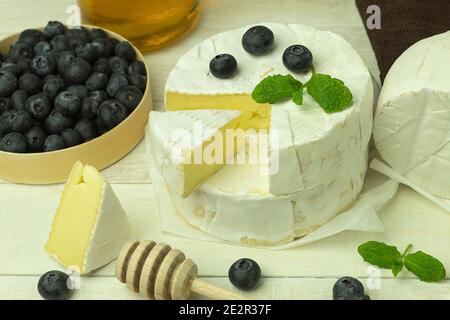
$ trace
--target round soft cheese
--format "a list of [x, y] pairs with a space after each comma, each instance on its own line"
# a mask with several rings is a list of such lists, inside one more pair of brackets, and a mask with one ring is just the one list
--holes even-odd
[[450, 168], [450, 31], [419, 41], [402, 54], [391, 68], [385, 80], [380, 96], [374, 122], [374, 142], [381, 156], [392, 168], [412, 182], [434, 195], [450, 200], [450, 180], [447, 173]]
[[[276, 154], [280, 167], [274, 174], [266, 175], [260, 165], [226, 165], [214, 174], [188, 197], [183, 199], [172, 189], [172, 194], [180, 213], [187, 221], [214, 236], [235, 242], [267, 245], [287, 242], [297, 237], [307, 234], [331, 219], [354, 201], [361, 189], [367, 166], [367, 150], [372, 128], [373, 104], [373, 89], [370, 73], [359, 55], [344, 38], [334, 33], [299, 25], [287, 25], [275, 23], [262, 23], [272, 30], [275, 36], [274, 48], [267, 54], [255, 57], [249, 54], [242, 48], [241, 37], [250, 26], [221, 33], [206, 40], [183, 55], [166, 81], [166, 110], [214, 109], [233, 109], [244, 110], [252, 103], [251, 94], [255, 86], [266, 76], [278, 74], [290, 74], [304, 83], [311, 77], [311, 72], [304, 74], [294, 74], [283, 66], [282, 57], [284, 51], [289, 45], [302, 44], [309, 48], [314, 56], [314, 67], [318, 73], [328, 74], [343, 81], [353, 94], [352, 106], [341, 112], [328, 114], [306, 93], [303, 106], [295, 105], [291, 100], [271, 105], [269, 134], [270, 142], [266, 152], [273, 158]], [[209, 62], [216, 54], [231, 53], [238, 61], [238, 74], [230, 79], [216, 79], [209, 71]], [[159, 144], [154, 138], [152, 144]], [[158, 149], [153, 145], [152, 150]]]

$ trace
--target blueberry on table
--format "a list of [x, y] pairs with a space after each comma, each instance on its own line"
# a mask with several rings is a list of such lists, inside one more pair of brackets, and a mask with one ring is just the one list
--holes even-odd
[[49, 21], [46, 26], [44, 30], [44, 34], [49, 38], [53, 38], [57, 36], [65, 33], [65, 28], [63, 24], [61, 22], [57, 21]]
[[25, 135], [25, 137], [27, 141], [28, 147], [28, 152], [41, 152], [43, 151], [44, 143], [47, 137], [46, 133], [45, 132], [42, 128], [35, 126], [34, 125]]
[[264, 26], [255, 26], [246, 31], [242, 38], [242, 45], [245, 50], [249, 53], [253, 55], [260, 55], [264, 54], [268, 52], [272, 49], [274, 41], [274, 35], [272, 31], [268, 28]]
[[35, 56], [31, 61], [31, 68], [33, 72], [37, 75], [41, 77], [44, 77], [48, 75], [53, 73], [56, 69], [56, 64], [53, 58], [49, 55], [43, 56], [45, 55], [40, 55], [42, 56]]
[[311, 68], [313, 62], [313, 58], [312, 54], [310, 50], [304, 46], [300, 45], [292, 45], [285, 50], [283, 54], [282, 60], [285, 67], [289, 70], [296, 73], [303, 73], [308, 72]]
[[17, 89], [18, 83], [17, 77], [12, 73], [8, 71], [0, 71], [0, 96], [4, 97], [9, 96]]
[[83, 139], [80, 133], [75, 129], [66, 129], [61, 135], [61, 136], [64, 141], [66, 147], [72, 147], [81, 144], [83, 141]]
[[93, 72], [95, 73], [92, 73], [88, 80], [86, 82], [86, 87], [91, 91], [100, 90], [105, 89], [109, 81], [109, 77], [106, 74], [98, 72]]
[[258, 264], [254, 261], [250, 259], [246, 258], [242, 258], [233, 263], [228, 272], [228, 276], [231, 283], [238, 288], [244, 290], [250, 290], [256, 287], [260, 281], [261, 277], [261, 270]]
[[32, 95], [32, 94], [36, 94], [40, 92], [42, 90], [43, 86], [43, 81], [36, 75], [32, 73], [27, 72], [20, 77], [18, 82], [19, 84], [20, 89], [24, 90], [28, 93]]
[[65, 130], [72, 127], [73, 125], [73, 119], [62, 114], [60, 110], [56, 109], [50, 113], [50, 114], [45, 121], [45, 128], [48, 133], [53, 134], [60, 134]]
[[117, 44], [114, 51], [116, 55], [130, 62], [135, 60], [136, 58], [136, 52], [132, 46], [129, 42], [124, 41]]
[[34, 47], [38, 42], [43, 41], [45, 40], [45, 36], [43, 32], [36, 29], [27, 29], [23, 31], [22, 31], [19, 37], [18, 42], [19, 43], [25, 43], [32, 47]]
[[98, 136], [98, 130], [96, 124], [90, 120], [86, 119], [81, 119], [75, 126], [75, 128], [80, 134], [84, 142], [94, 139]]
[[125, 120], [128, 114], [127, 109], [120, 102], [113, 100], [107, 100], [101, 104], [97, 112], [97, 116], [99, 120], [107, 129], [111, 129], [116, 126], [124, 120]]
[[11, 61], [14, 63], [16, 63], [21, 60], [25, 59], [29, 59], [33, 58], [33, 47], [26, 43], [21, 42], [17, 42], [11, 47], [10, 54], [9, 56]]
[[44, 299], [49, 300], [65, 300], [69, 298], [71, 293], [70, 284], [70, 276], [60, 271], [49, 271], [40, 277], [37, 287], [39, 293]]
[[128, 73], [129, 75], [134, 74], [136, 73], [141, 75], [146, 76], [146, 69], [145, 64], [141, 61], [138, 60], [131, 63], [128, 68]]
[[237, 71], [237, 61], [232, 55], [228, 54], [219, 54], [210, 61], [209, 68], [210, 71], [216, 78], [225, 79], [231, 78]]
[[112, 98], [114, 98], [119, 90], [123, 87], [128, 85], [129, 83], [128, 79], [126, 75], [121, 73], [116, 73], [111, 76], [111, 77], [107, 85], [106, 90], [107, 94]]
[[58, 110], [65, 116], [74, 116], [78, 114], [80, 110], [81, 106], [81, 102], [80, 98], [73, 93], [69, 91], [63, 91], [56, 96], [54, 104], [56, 110]]
[[338, 280], [333, 287], [333, 300], [366, 300], [364, 293], [364, 288], [361, 282], [357, 279], [350, 277], [343, 277]]
[[52, 134], [45, 139], [43, 150], [45, 152], [50, 152], [60, 150], [65, 148], [66, 147], [63, 139], [61, 136], [54, 134]]
[[63, 66], [62, 70], [62, 74], [65, 81], [67, 85], [80, 84], [84, 84], [89, 77], [91, 73], [91, 68], [90, 64], [86, 61], [82, 59], [78, 58], [72, 58], [67, 64]]
[[132, 86], [126, 86], [122, 88], [121, 88], [116, 95], [115, 99], [124, 106], [126, 107], [129, 112], [132, 112], [139, 104], [143, 97], [143, 95], [141, 91], [136, 87]]
[[6, 152], [19, 153], [23, 153], [27, 152], [27, 142], [25, 137], [21, 134], [17, 132], [13, 132], [6, 134], [0, 141], [0, 150]]
[[65, 84], [63, 80], [60, 76], [54, 75], [50, 75], [44, 80], [44, 84], [43, 91], [49, 99], [53, 101], [60, 92], [64, 90], [65, 86]]
[[32, 96], [27, 99], [26, 104], [26, 110], [33, 118], [38, 119], [43, 119], [47, 118], [50, 113], [52, 109], [52, 105], [51, 105], [50, 101], [44, 93], [39, 93], [37, 94]]

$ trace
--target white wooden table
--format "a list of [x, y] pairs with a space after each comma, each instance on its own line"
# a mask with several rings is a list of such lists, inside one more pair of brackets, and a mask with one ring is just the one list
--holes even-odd
[[[163, 241], [183, 250], [191, 258], [198, 263], [201, 277], [235, 291], [227, 279], [227, 271], [232, 262], [242, 257], [249, 257], [259, 262], [264, 276], [261, 286], [248, 295], [262, 299], [331, 299], [331, 290], [334, 283], [341, 276], [350, 275], [363, 280], [368, 279], [367, 266], [356, 251], [358, 245], [369, 240], [379, 240], [405, 248], [410, 241], [415, 247], [438, 257], [450, 271], [450, 215], [405, 187], [401, 187], [398, 193], [379, 215], [387, 230], [382, 234], [361, 233], [348, 231], [327, 239], [298, 248], [282, 251], [271, 251], [213, 243], [205, 243], [183, 239], [160, 232], [157, 210], [145, 153], [145, 147], [142, 143], [121, 161], [105, 170], [104, 174], [111, 183], [129, 216], [136, 238]], [[249, 0], [203, 0], [206, 8], [199, 24], [193, 33], [176, 44], [160, 51], [146, 55], [151, 67], [151, 81], [156, 108], [162, 106], [164, 81], [181, 54], [201, 40], [218, 32], [243, 25], [267, 21], [300, 23], [334, 31], [343, 35], [360, 52], [373, 74], [378, 74], [376, 61], [362, 23], [352, 0], [277, 0], [271, 1]], [[42, 247], [47, 237], [51, 222], [63, 185], [27, 186], [0, 181], [0, 299], [40, 299], [36, 287], [39, 276], [49, 270], [62, 268], [45, 254]], [[0, 5], [0, 38], [25, 28], [45, 25], [48, 20], [66, 20], [66, 7], [74, 1], [66, 0], [1, 0]], [[381, 289], [368, 291], [372, 299], [450, 299], [450, 279], [437, 284], [428, 284], [418, 281], [410, 272], [404, 272], [395, 280], [389, 271], [381, 271]], [[141, 299], [138, 295], [131, 293], [114, 278], [112, 264], [82, 279], [81, 288], [74, 295], [73, 299]], [[371, 171], [368, 179], [375, 180], [380, 177]]]

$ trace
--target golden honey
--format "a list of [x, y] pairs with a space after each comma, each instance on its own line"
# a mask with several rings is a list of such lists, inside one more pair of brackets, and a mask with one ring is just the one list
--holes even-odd
[[189, 31], [194, 27], [198, 19], [200, 9], [199, 4], [199, 0], [77, 0], [81, 10], [81, 15], [83, 23], [99, 26], [117, 32], [134, 43], [141, 51], [148, 51], [156, 49], [168, 43]]

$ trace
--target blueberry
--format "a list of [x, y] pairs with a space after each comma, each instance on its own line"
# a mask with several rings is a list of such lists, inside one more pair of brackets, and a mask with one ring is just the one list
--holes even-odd
[[268, 28], [264, 26], [254, 26], [245, 32], [242, 38], [242, 45], [245, 50], [250, 54], [259, 56], [268, 52], [272, 49], [274, 41], [274, 35], [272, 31]]
[[67, 86], [66, 90], [72, 93], [78, 97], [81, 100], [89, 96], [90, 93], [88, 88], [86, 86], [82, 85], [72, 85], [68, 87]]
[[8, 71], [0, 71], [0, 96], [10, 96], [17, 88], [18, 83], [17, 78], [14, 74]]
[[350, 277], [343, 277], [338, 280], [334, 285], [333, 290], [333, 300], [362, 300], [364, 297], [364, 287], [360, 281], [354, 278]]
[[20, 60], [16, 63], [22, 74], [27, 72], [31, 72], [32, 71], [31, 66], [31, 59], [23, 59], [21, 60]]
[[50, 54], [51, 48], [50, 44], [48, 42], [44, 41], [40, 41], [35, 45], [33, 50], [35, 56], [46, 55]]
[[89, 97], [93, 99], [99, 104], [100, 104], [105, 101], [108, 100], [108, 96], [106, 92], [107, 91], [101, 90], [97, 90], [95, 91], [91, 91]]
[[230, 78], [236, 74], [237, 70], [237, 61], [232, 55], [228, 54], [219, 54], [212, 59], [209, 65], [210, 72], [216, 77], [221, 79], [225, 79]]
[[1, 68], [0, 71], [7, 71], [12, 73], [18, 78], [22, 75], [22, 71], [20, 67], [16, 64], [10, 63], [4, 63]]
[[4, 110], [0, 115], [0, 125], [1, 133], [3, 134], [8, 133], [12, 131], [11, 127], [11, 123], [10, 119], [12, 114], [15, 110]]
[[283, 54], [282, 60], [285, 67], [289, 70], [296, 73], [304, 73], [309, 71], [311, 67], [313, 62], [313, 58], [312, 54], [310, 50], [304, 46], [300, 45], [292, 45], [285, 50]]
[[11, 100], [11, 98], [5, 97], [0, 97], [0, 115], [4, 112], [11, 109], [12, 105]]
[[57, 110], [53, 110], [50, 114], [45, 121], [45, 128], [48, 133], [53, 134], [60, 134], [65, 130], [72, 127], [73, 126], [73, 122], [72, 118], [66, 116], [61, 113], [61, 111]]
[[44, 144], [43, 151], [46, 152], [50, 152], [60, 150], [65, 148], [66, 147], [63, 139], [61, 136], [55, 134], [51, 134], [53, 135], [50, 135], [45, 139]]
[[112, 129], [124, 120], [125, 120], [128, 114], [127, 110], [121, 103], [114, 100], [107, 100], [101, 104], [97, 112], [97, 116], [101, 124], [102, 124], [108, 129]]
[[87, 119], [81, 119], [75, 126], [75, 128], [80, 134], [83, 140], [84, 141], [88, 141], [93, 139], [97, 137], [98, 135], [98, 131], [96, 126], [95, 123]]
[[16, 90], [11, 96], [11, 107], [17, 110], [25, 110], [26, 105], [26, 101], [29, 97], [29, 94], [24, 90], [18, 89], [20, 90]]
[[23, 59], [29, 59], [33, 58], [33, 48], [29, 45], [25, 43], [20, 42], [16, 42], [11, 48], [10, 54], [10, 58], [13, 63], [17, 63], [19, 61]]
[[62, 138], [66, 147], [72, 147], [81, 144], [83, 141], [81, 134], [75, 129], [66, 129], [61, 135]]
[[143, 92], [145, 92], [147, 83], [147, 77], [143, 75], [137, 73], [133, 73], [128, 76], [129, 84], [138, 88]]
[[80, 110], [81, 104], [81, 100], [78, 96], [73, 93], [69, 91], [63, 91], [56, 96], [54, 104], [55, 108], [56, 109], [60, 111], [63, 115], [68, 116], [74, 116], [78, 114]]
[[46, 40], [45, 39], [45, 37], [44, 33], [38, 30], [34, 29], [26, 29], [21, 33], [19, 37], [18, 42], [25, 43], [32, 47], [34, 47], [38, 42]]
[[7, 134], [1, 139], [0, 144], [0, 150], [2, 151], [16, 153], [23, 153], [27, 152], [27, 142], [25, 137], [21, 134], [17, 132], [13, 132], [8, 134]]
[[32, 116], [26, 111], [13, 111], [9, 116], [8, 120], [11, 131], [15, 132], [24, 133], [26, 132], [32, 127], [33, 123]]
[[57, 68], [60, 73], [62, 73], [64, 70], [70, 63], [75, 57], [74, 53], [70, 51], [63, 51], [59, 52], [56, 60], [57, 64]]
[[44, 81], [44, 84], [43, 91], [47, 96], [49, 99], [53, 101], [60, 92], [65, 89], [65, 84], [63, 80], [60, 76], [53, 75], [49, 75]]
[[115, 48], [120, 41], [118, 39], [114, 38], [107, 38], [106, 41], [106, 50], [105, 55], [106, 53], [106, 58], [108, 58], [115, 55]]
[[111, 55], [111, 51], [108, 39], [104, 38], [97, 38], [93, 40], [92, 40], [91, 44], [93, 45], [97, 52], [98, 56], [105, 58], [109, 58]]
[[80, 114], [82, 118], [90, 120], [92, 120], [96, 118], [98, 108], [101, 103], [92, 97], [89, 97], [82, 100]]
[[91, 73], [91, 68], [90, 64], [86, 61], [82, 59], [78, 58], [74, 58], [69, 61], [67, 65], [64, 66], [62, 71], [63, 77], [65, 81], [68, 85], [77, 84], [84, 84], [89, 77]]
[[50, 44], [51, 48], [55, 51], [60, 52], [69, 49], [68, 41], [66, 35], [62, 34], [51, 39]]
[[63, 24], [61, 22], [57, 21], [49, 21], [46, 26], [44, 30], [44, 33], [47, 37], [52, 38], [65, 33], [65, 28]]
[[52, 107], [50, 101], [44, 93], [39, 93], [37, 94], [32, 96], [27, 99], [26, 104], [26, 109], [30, 115], [36, 119], [43, 119], [47, 118], [50, 113], [52, 109]]
[[32, 59], [31, 63], [31, 67], [34, 73], [40, 77], [44, 77], [48, 75], [53, 73], [56, 69], [56, 64], [54, 60], [51, 56], [47, 55], [48, 56], [36, 56]]
[[126, 107], [129, 112], [132, 112], [139, 104], [143, 96], [142, 92], [136, 87], [132, 86], [125, 86], [119, 90], [115, 97], [116, 100]]
[[43, 81], [36, 75], [32, 73], [24, 73], [19, 79], [19, 85], [20, 89], [24, 90], [28, 93], [30, 94], [34, 94], [38, 93], [42, 90], [43, 86]]
[[132, 45], [128, 42], [124, 41], [117, 44], [114, 51], [116, 55], [130, 62], [135, 60], [136, 58], [136, 52]]
[[73, 50], [86, 44], [90, 41], [89, 40], [88, 36], [83, 29], [79, 28], [75, 28], [73, 29], [69, 29], [66, 34], [67, 37], [68, 47]]
[[34, 125], [25, 135], [25, 137], [27, 141], [28, 147], [28, 152], [34, 152], [34, 153], [43, 151], [44, 144], [46, 137], [47, 137], [45, 132], [42, 128], [35, 126]]
[[120, 57], [116, 56], [114, 56], [110, 58], [109, 57], [108, 61], [111, 72], [114, 73], [118, 72], [125, 73], [127, 70], [129, 66], [128, 62], [124, 59]]
[[103, 73], [109, 76], [111, 72], [111, 70], [109, 66], [108, 60], [104, 58], [100, 58], [93, 64], [92, 69], [93, 74], [95, 72]]
[[114, 97], [121, 88], [128, 85], [129, 83], [127, 77], [123, 74], [117, 73], [112, 75], [110, 79], [106, 88], [106, 91], [108, 95], [112, 98]]
[[109, 81], [109, 79], [107, 75], [103, 73], [97, 72], [93, 73], [92, 73], [88, 80], [86, 82], [86, 87], [90, 90], [92, 91], [105, 89]]
[[107, 33], [103, 30], [98, 28], [94, 28], [89, 31], [89, 37], [92, 42], [94, 39], [103, 38], [108, 38], [108, 37]]
[[231, 283], [238, 288], [244, 290], [250, 290], [256, 287], [260, 281], [261, 277], [261, 270], [258, 264], [254, 261], [250, 259], [246, 258], [242, 258], [233, 263], [228, 272], [228, 276]]
[[96, 61], [99, 55], [96, 48], [93, 44], [89, 43], [86, 44], [81, 46], [80, 46], [75, 49], [77, 57], [81, 58], [91, 63]]
[[141, 75], [146, 76], [146, 67], [144, 63], [144, 62], [138, 60], [131, 63], [128, 68], [128, 73], [129, 75], [134, 74], [136, 73]]

